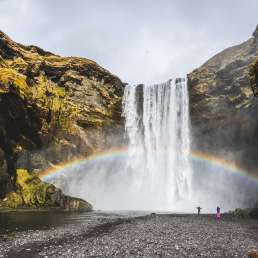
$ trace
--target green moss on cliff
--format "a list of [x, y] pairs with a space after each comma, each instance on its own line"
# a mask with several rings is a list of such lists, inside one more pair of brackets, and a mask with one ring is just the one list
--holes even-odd
[[22, 169], [17, 169], [16, 178], [16, 185], [17, 189], [16, 192], [12, 192], [8, 194], [3, 202], [4, 206], [11, 208], [28, 207], [34, 208], [39, 207], [43, 207], [47, 206], [48, 202], [47, 197], [47, 192], [50, 185], [42, 182], [37, 176], [29, 174], [28, 170]]
[[61, 190], [57, 188], [53, 185], [42, 182], [36, 175], [31, 174], [25, 169], [17, 169], [17, 176], [16, 183], [17, 191], [9, 193], [3, 201], [0, 201], [0, 207], [15, 209], [20, 208], [52, 208], [65, 210], [70, 211], [87, 211], [92, 210], [92, 206], [85, 201], [78, 198], [70, 197], [64, 195]]
[[20, 194], [19, 194], [15, 192], [12, 192], [8, 194], [6, 198], [5, 205], [10, 208], [18, 208], [22, 206], [23, 204], [23, 200]]
[[30, 206], [36, 206], [34, 207], [40, 206], [44, 206], [46, 203], [46, 193], [49, 186], [48, 184], [44, 183], [37, 177], [28, 173], [28, 171], [23, 169], [17, 169], [17, 179], [16, 183], [19, 190], [23, 199], [25, 205]]
[[7, 45], [12, 51], [12, 55], [0, 57], [0, 92], [8, 92], [11, 85], [18, 90], [18, 94], [25, 98], [30, 104], [34, 102], [39, 110], [40, 118], [43, 124], [41, 132], [43, 136], [62, 131], [73, 135], [77, 135], [76, 125], [78, 120], [84, 121], [84, 124], [88, 124], [88, 127], [100, 127], [112, 125], [114, 117], [120, 121], [120, 117], [114, 115], [114, 109], [121, 114], [121, 105], [119, 110], [116, 103], [121, 102], [122, 92], [122, 84], [120, 80], [98, 65], [93, 61], [84, 58], [70, 57], [61, 57], [32, 46], [28, 47], [17, 44], [11, 40], [7, 35], [1, 34], [2, 38], [4, 38], [3, 45]]
[[9, 92], [10, 90], [10, 86], [11, 86], [15, 87], [21, 96], [23, 97], [27, 94], [28, 88], [28, 86], [26, 82], [26, 76], [24, 76], [14, 70], [10, 68], [0, 68], [0, 92], [4, 93], [5, 92]]

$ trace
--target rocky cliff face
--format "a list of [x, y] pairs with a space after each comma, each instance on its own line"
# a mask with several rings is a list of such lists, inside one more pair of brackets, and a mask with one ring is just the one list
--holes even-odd
[[121, 103], [123, 92], [123, 84], [118, 78], [92, 61], [87, 59], [74, 57], [60, 57], [35, 46], [24, 46], [13, 41], [4, 33], [0, 31], [0, 198], [5, 197], [8, 192], [15, 190], [16, 169], [24, 169], [36, 173], [64, 160], [68, 160], [80, 155], [86, 156], [92, 153], [114, 145], [118, 145], [121, 140], [120, 134], [122, 126], [121, 111]]
[[[258, 91], [255, 82], [257, 83], [257, 77], [250, 77], [250, 71], [252, 74], [252, 66], [257, 68], [257, 62], [254, 63], [258, 54], [258, 26], [251, 38], [242, 44], [227, 49], [216, 55], [199, 68], [188, 75], [188, 83], [190, 98], [191, 115], [194, 139], [196, 139], [194, 143], [195, 148], [201, 149], [206, 151], [219, 152], [220, 154], [233, 153], [238, 160], [241, 159], [244, 164], [250, 168], [257, 166], [258, 136], [258, 121], [256, 117], [258, 110], [258, 104], [257, 100], [254, 96]], [[250, 82], [252, 80], [252, 87]]]
[[250, 74], [250, 80], [252, 89], [254, 93], [254, 96], [257, 97], [258, 97], [258, 58], [256, 58], [251, 65]]

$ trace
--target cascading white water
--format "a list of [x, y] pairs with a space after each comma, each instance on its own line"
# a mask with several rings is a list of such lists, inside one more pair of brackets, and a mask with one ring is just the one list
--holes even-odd
[[187, 88], [184, 80], [178, 80], [174, 81], [170, 80], [166, 83], [148, 86], [143, 85], [133, 86], [126, 86], [123, 101], [123, 115], [125, 119], [125, 132], [128, 143], [128, 153], [122, 157], [115, 157], [96, 162], [80, 164], [69, 169], [74, 173], [65, 173], [51, 182], [56, 183], [68, 194], [84, 198], [92, 203], [96, 209], [111, 210], [138, 210], [191, 211], [193, 204], [189, 202], [191, 197], [192, 171], [189, 158], [190, 150], [189, 123], [188, 100]]
[[177, 80], [175, 82], [171, 80], [165, 83], [148, 86], [142, 85], [126, 87], [123, 102], [123, 114], [125, 118], [125, 129], [128, 136], [129, 144], [129, 158], [127, 162], [128, 169], [132, 170], [134, 191], [138, 193], [141, 197], [137, 199], [142, 203], [138, 206], [146, 206], [152, 209], [170, 210], [174, 208], [177, 202], [184, 202], [190, 198], [192, 172], [189, 159], [190, 149], [189, 122], [188, 100], [187, 87], [183, 80]]

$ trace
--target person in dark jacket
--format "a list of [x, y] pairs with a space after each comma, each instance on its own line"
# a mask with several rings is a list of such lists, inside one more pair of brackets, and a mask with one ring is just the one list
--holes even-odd
[[198, 215], [200, 215], [202, 207], [201, 209], [201, 207], [197, 207]]

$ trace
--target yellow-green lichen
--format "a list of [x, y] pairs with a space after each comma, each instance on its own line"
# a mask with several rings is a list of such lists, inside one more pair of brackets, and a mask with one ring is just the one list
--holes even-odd
[[26, 82], [26, 76], [23, 75], [10, 68], [0, 68], [0, 92], [9, 92], [10, 89], [8, 88], [11, 86], [15, 87], [17, 89], [21, 96], [26, 96], [28, 90], [28, 86]]
[[21, 194], [23, 201], [25, 205], [34, 207], [35, 206], [44, 206], [46, 203], [46, 193], [49, 186], [49, 184], [44, 183], [36, 176], [29, 174], [28, 170], [22, 169], [17, 169], [17, 180], [16, 182], [18, 190]]
[[8, 207], [11, 208], [18, 208], [22, 206], [23, 204], [23, 200], [20, 194], [19, 194], [15, 192], [13, 192], [9, 193], [6, 197], [6, 200], [4, 204]]
[[20, 57], [10, 60], [7, 60], [6, 62], [10, 68], [12, 68], [18, 71], [25, 71], [28, 66], [28, 64]]
[[8, 66], [5, 60], [0, 56], [0, 66], [1, 68], [5, 68], [8, 67]]

